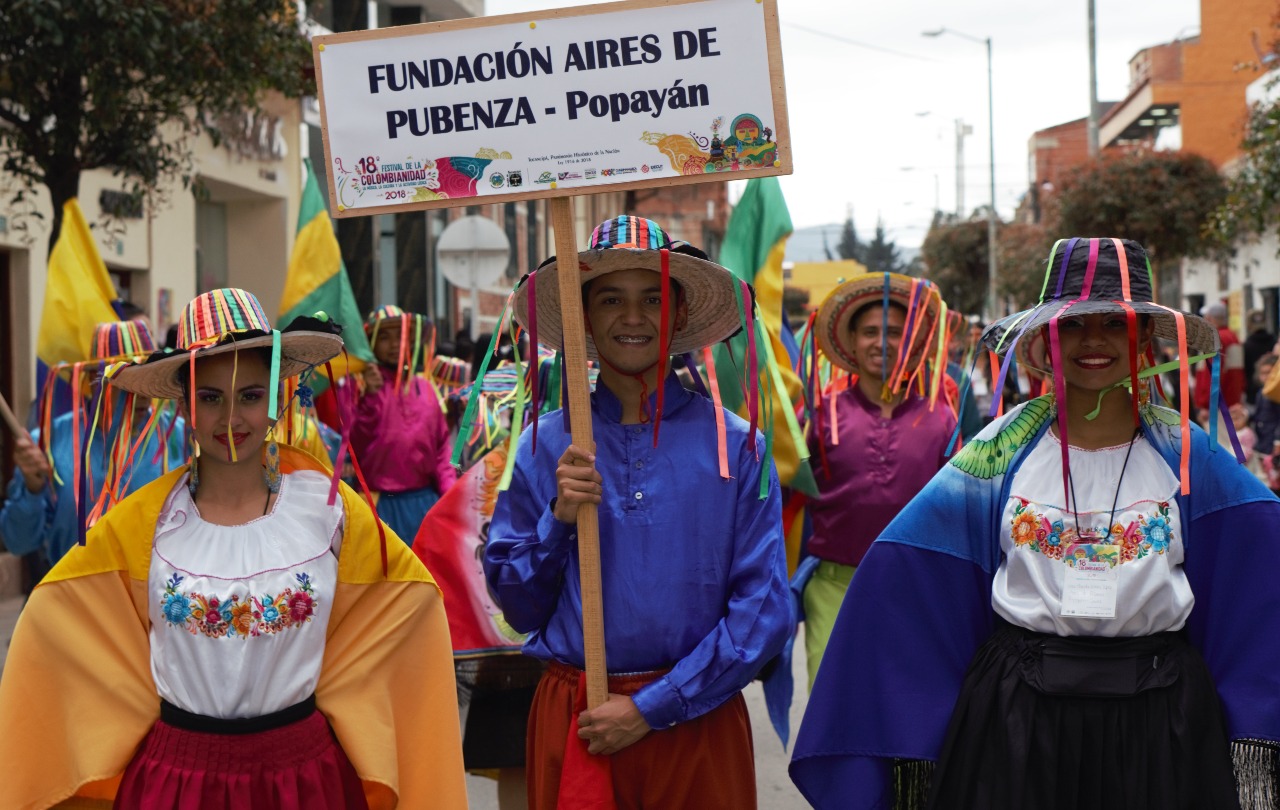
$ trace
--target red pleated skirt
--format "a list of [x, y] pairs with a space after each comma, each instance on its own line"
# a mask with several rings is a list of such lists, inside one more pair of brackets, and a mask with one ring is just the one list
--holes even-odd
[[191, 731], [157, 721], [125, 771], [114, 807], [130, 810], [327, 810], [368, 810], [360, 779], [333, 734], [324, 716], [317, 710], [302, 720], [271, 730], [248, 734], [219, 734]]

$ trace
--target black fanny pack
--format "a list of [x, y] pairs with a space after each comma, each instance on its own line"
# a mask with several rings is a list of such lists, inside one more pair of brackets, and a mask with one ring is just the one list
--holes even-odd
[[1043, 694], [1057, 696], [1102, 697], [1130, 697], [1145, 691], [1169, 686], [1177, 681], [1180, 668], [1177, 664], [1187, 642], [1174, 632], [1135, 638], [1107, 638], [1061, 637], [1015, 630], [1020, 648], [1019, 671], [1023, 681]]

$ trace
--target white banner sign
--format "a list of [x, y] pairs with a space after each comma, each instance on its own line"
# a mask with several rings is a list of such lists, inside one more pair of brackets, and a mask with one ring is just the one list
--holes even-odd
[[314, 42], [331, 200], [338, 216], [584, 193], [599, 186], [650, 186], [790, 173], [790, 158], [775, 0], [637, 0], [628, 2], [320, 36]]

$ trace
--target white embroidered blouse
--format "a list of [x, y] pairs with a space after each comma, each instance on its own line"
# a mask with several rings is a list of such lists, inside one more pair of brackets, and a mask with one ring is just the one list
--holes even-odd
[[[1050, 430], [1034, 446], [1014, 476], [1000, 526], [1003, 557], [993, 582], [993, 609], [1007, 621], [1033, 631], [1068, 636], [1135, 637], [1182, 628], [1195, 602], [1183, 568], [1184, 550], [1177, 495], [1177, 477], [1156, 450], [1141, 436], [1135, 440], [1126, 466], [1129, 444], [1095, 450], [1070, 449], [1070, 471], [1079, 505], [1078, 517], [1065, 507], [1060, 441]], [[1100, 562], [1116, 572], [1115, 618], [1089, 618], [1062, 615], [1064, 585], [1069, 570], [1079, 559]], [[1105, 527], [1115, 504], [1110, 533]], [[1095, 538], [1077, 536], [1077, 519], [1080, 532]]]
[[149, 594], [151, 669], [160, 697], [187, 711], [223, 719], [255, 717], [277, 711], [304, 700], [315, 691], [325, 647], [326, 630], [336, 586], [343, 517], [341, 499], [328, 506], [329, 479], [316, 471], [297, 471], [284, 476], [271, 513], [238, 526], [218, 526], [203, 519], [192, 501], [184, 475], [167, 498], [158, 520], [148, 580]]

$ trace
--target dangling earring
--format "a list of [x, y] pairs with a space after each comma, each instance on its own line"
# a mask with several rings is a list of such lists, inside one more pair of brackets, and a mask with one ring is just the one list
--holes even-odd
[[190, 466], [190, 470], [188, 482], [188, 489], [193, 502], [195, 498], [198, 486], [199, 452], [199, 446], [193, 436], [191, 440]]
[[278, 445], [273, 435], [266, 445], [266, 456], [263, 473], [264, 481], [271, 493], [279, 493], [281, 477], [279, 466], [279, 454]]
[[[1150, 378], [1143, 378], [1139, 377], [1136, 382], [1137, 386], [1136, 394], [1140, 408], [1150, 405], [1152, 382]], [[1139, 375], [1151, 366], [1145, 354], [1139, 354], [1137, 361], [1137, 371]]]

